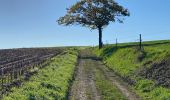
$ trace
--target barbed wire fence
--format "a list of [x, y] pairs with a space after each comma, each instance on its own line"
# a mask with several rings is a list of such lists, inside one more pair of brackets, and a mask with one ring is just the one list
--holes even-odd
[[[146, 33], [144, 34], [138, 34], [138, 37], [137, 35], [135, 36], [125, 36], [122, 38], [117, 38], [113, 39], [115, 42], [112, 41], [112, 43], [109, 43], [107, 39], [105, 42], [104, 44], [103, 42], [104, 46], [106, 46], [112, 44], [114, 44], [116, 49], [119, 47], [119, 44], [126, 43], [131, 43], [126, 45], [133, 45], [137, 47], [139, 51], [142, 51], [143, 53], [144, 49], [144, 42], [150, 41], [165, 40], [170, 40], [170, 32], [162, 32], [162, 34], [161, 33], [159, 34], [151, 35], [147, 35]], [[123, 40], [124, 40], [127, 42], [120, 42], [120, 43], [118, 42]], [[160, 34], [163, 35], [162, 36], [161, 38]], [[127, 39], [128, 41], [126, 41]], [[165, 38], [162, 38], [163, 37]]]

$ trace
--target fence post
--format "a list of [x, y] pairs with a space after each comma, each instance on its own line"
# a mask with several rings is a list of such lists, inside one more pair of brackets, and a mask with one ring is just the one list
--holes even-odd
[[116, 37], [116, 50], [118, 47], [118, 41]]
[[142, 37], [140, 33], [139, 37], [140, 35], [140, 43], [139, 41], [140, 50], [142, 50]]

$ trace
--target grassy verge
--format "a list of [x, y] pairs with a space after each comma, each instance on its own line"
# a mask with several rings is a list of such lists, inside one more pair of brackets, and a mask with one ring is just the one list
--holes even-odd
[[135, 82], [132, 87], [136, 92], [138, 95], [142, 97], [142, 99], [147, 100], [170, 100], [170, 89], [154, 84], [156, 83], [155, 80], [150, 80], [145, 78], [140, 75], [139, 74], [139, 73], [142, 69], [151, 67], [151, 65], [157, 62], [159, 62], [170, 57], [170, 41], [153, 41], [151, 42], [147, 42], [143, 43], [144, 47], [144, 52], [139, 52], [136, 48], [136, 43], [123, 44], [119, 44], [119, 46], [116, 50], [114, 45], [109, 45], [104, 47], [103, 49], [99, 50], [96, 47], [94, 50], [95, 53], [99, 56], [103, 58], [105, 63], [109, 68], [113, 70], [122, 77], [124, 78], [128, 78], [134, 81], [136, 81]]
[[71, 51], [67, 51], [61, 55], [52, 58], [52, 62], [46, 67], [40, 70], [36, 76], [31, 77], [30, 81], [26, 82], [25, 82], [23, 86], [19, 88], [14, 87], [13, 89], [12, 87], [12, 93], [11, 93], [7, 96], [4, 97], [4, 100], [65, 100], [66, 98], [69, 86], [69, 82], [73, 79], [72, 78], [74, 71], [75, 66], [77, 59], [77, 52], [72, 50]]
[[160, 86], [155, 86], [155, 83], [153, 81], [146, 79], [142, 79], [138, 81], [133, 88], [135, 89], [137, 94], [141, 96], [143, 100], [170, 100], [170, 89], [164, 88]]
[[118, 88], [113, 85], [111, 81], [107, 80], [107, 79], [100, 70], [96, 69], [95, 71], [95, 75], [96, 79], [95, 78], [96, 82], [96, 86], [97, 90], [99, 90], [101, 95], [101, 99], [104, 100], [127, 100], [125, 98]]

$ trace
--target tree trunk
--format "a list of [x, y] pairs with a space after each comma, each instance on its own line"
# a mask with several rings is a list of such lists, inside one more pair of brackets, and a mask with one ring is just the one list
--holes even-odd
[[102, 39], [102, 28], [100, 27], [98, 28], [99, 32], [99, 48], [100, 50], [103, 46]]

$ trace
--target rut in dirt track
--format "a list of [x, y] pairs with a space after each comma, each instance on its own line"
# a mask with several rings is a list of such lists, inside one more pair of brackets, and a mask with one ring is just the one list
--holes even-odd
[[120, 89], [120, 90], [125, 97], [129, 100], [139, 100], [138, 96], [135, 95], [135, 93], [131, 92], [127, 87], [126, 85], [119, 81], [120, 80], [114, 73], [104, 66], [100, 60], [91, 53], [89, 53], [89, 51], [84, 50], [80, 52], [80, 56], [79, 61], [76, 72], [75, 72], [76, 74], [75, 79], [71, 88], [68, 99], [71, 100], [102, 100], [102, 97], [100, 93], [96, 88], [95, 79], [94, 70], [97, 69], [102, 71], [103, 73], [101, 74], [105, 75], [108, 80], [112, 81], [113, 84]]

